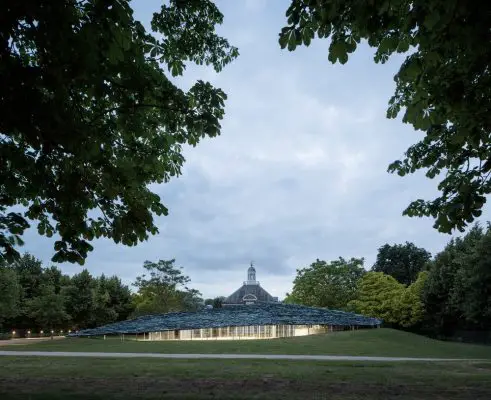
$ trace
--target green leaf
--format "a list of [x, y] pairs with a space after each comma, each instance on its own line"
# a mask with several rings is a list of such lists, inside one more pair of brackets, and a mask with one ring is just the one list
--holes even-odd
[[311, 41], [315, 36], [315, 34], [311, 27], [305, 27], [302, 33], [303, 39], [303, 43], [307, 46], [309, 46], [311, 42]]
[[338, 60], [343, 64], [347, 62], [348, 57], [345, 43], [342, 41], [338, 41], [334, 42], [334, 40], [330, 47], [329, 60], [333, 63], [334, 63]]
[[305, 30], [304, 29], [303, 42], [308, 48], [309, 44], [310, 46], [311, 40], [310, 36], [309, 36], [305, 34]]
[[287, 31], [281, 33], [279, 38], [279, 42], [281, 49], [283, 49], [288, 45], [289, 37], [289, 32]]
[[346, 44], [346, 49], [348, 53], [352, 53], [356, 50], [357, 44], [356, 39], [351, 36], [347, 39]]
[[288, 50], [290, 51], [294, 51], [297, 46], [297, 42], [295, 33], [293, 32], [291, 32], [288, 39]]

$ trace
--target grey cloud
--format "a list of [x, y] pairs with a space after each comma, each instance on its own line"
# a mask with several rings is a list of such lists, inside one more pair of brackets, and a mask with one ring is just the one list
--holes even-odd
[[[186, 161], [182, 176], [163, 186], [152, 186], [169, 209], [169, 216], [156, 219], [160, 233], [136, 247], [128, 248], [103, 239], [94, 243], [96, 249], [88, 258], [86, 266], [93, 273], [118, 274], [128, 284], [141, 272], [143, 261], [174, 258], [205, 296], [226, 295], [245, 279], [245, 271], [250, 260], [256, 260], [260, 282], [273, 294], [280, 296], [290, 290], [296, 269], [307, 265], [317, 258], [332, 260], [340, 257], [366, 257], [366, 267], [373, 265], [378, 247], [386, 243], [412, 241], [434, 253], [442, 248], [450, 237], [434, 231], [431, 219], [411, 219], [401, 215], [404, 208], [415, 198], [433, 198], [437, 181], [430, 181], [421, 174], [403, 178], [387, 174], [387, 165], [402, 155], [409, 146], [422, 136], [398, 120], [386, 120], [385, 115], [388, 100], [394, 88], [392, 77], [397, 69], [400, 58], [381, 66], [372, 64], [373, 51], [364, 44], [345, 66], [328, 64], [326, 41], [316, 41], [308, 48], [291, 53], [279, 50], [276, 34], [284, 21], [283, 2], [255, 10], [255, 25], [251, 28], [241, 21], [246, 6], [244, 2], [223, 2], [219, 4], [225, 15], [225, 23], [219, 32], [232, 39], [236, 37], [242, 41], [241, 57], [219, 74], [200, 68], [189, 68], [185, 78], [178, 81], [187, 87], [197, 78], [208, 79], [229, 93], [221, 137], [203, 140], [196, 148], [185, 148]], [[31, 232], [26, 237], [26, 249], [48, 262], [52, 254], [51, 241]], [[147, 16], [159, 6], [159, 1], [151, 1], [137, 12]], [[81, 266], [64, 264], [62, 268], [70, 274], [79, 271]], [[490, 218], [487, 210], [481, 220]]]

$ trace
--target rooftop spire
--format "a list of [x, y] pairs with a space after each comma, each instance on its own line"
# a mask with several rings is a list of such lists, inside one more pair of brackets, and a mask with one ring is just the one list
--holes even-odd
[[250, 262], [250, 267], [248, 268], [247, 277], [247, 282], [248, 284], [252, 284], [256, 283], [256, 271], [253, 265], [254, 265], [253, 261]]

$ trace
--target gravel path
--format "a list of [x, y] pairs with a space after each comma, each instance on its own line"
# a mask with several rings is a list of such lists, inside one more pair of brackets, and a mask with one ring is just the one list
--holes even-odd
[[172, 359], [254, 359], [277, 360], [296, 360], [303, 361], [307, 360], [320, 361], [371, 361], [394, 362], [404, 362], [408, 361], [431, 362], [458, 361], [488, 361], [490, 360], [467, 359], [426, 358], [394, 357], [349, 356], [310, 355], [286, 355], [264, 354], [175, 354], [153, 353], [119, 353], [97, 352], [53, 352], [31, 351], [0, 351], [0, 356], [29, 356], [52, 357], [83, 357], [106, 358], [149, 358]]

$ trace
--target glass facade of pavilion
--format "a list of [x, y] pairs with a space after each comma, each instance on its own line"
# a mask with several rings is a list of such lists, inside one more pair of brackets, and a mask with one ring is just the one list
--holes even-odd
[[261, 339], [268, 339], [301, 336], [324, 333], [349, 329], [354, 329], [350, 327], [319, 325], [250, 325], [248, 326], [235, 326], [211, 328], [205, 328], [182, 330], [173, 330], [150, 332], [144, 336], [141, 340], [150, 340], [154, 341], [161, 340], [228, 340]]

